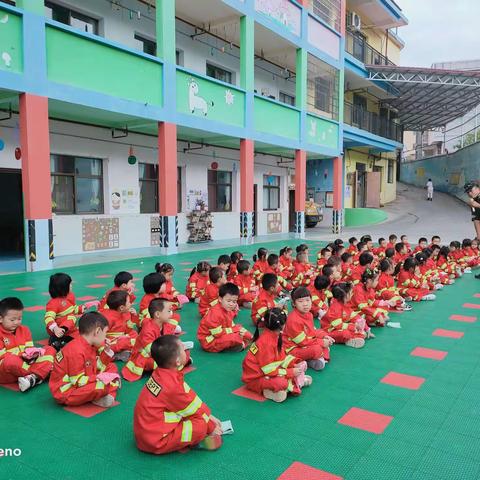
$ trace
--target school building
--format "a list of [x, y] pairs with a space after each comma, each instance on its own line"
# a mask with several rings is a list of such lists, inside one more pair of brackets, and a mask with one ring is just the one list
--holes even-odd
[[396, 30], [408, 22], [394, 0], [18, 0], [0, 2], [0, 187], [4, 194], [1, 210], [0, 265], [18, 258], [28, 271], [52, 268], [56, 257], [152, 247], [168, 253], [189, 241], [230, 240], [250, 242], [253, 236], [291, 232], [303, 237], [305, 199], [312, 198], [325, 206], [334, 232], [339, 232], [344, 222], [344, 208], [377, 207], [395, 199], [397, 151], [402, 149], [402, 129], [394, 111], [381, 105], [390, 93], [387, 83], [370, 81], [366, 65], [397, 64], [403, 44]]

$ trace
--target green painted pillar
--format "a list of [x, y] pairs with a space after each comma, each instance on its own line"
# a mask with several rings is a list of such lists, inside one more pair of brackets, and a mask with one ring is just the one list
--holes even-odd
[[16, 5], [17, 7], [29, 12], [43, 16], [45, 15], [45, 11], [44, 0], [17, 0]]
[[254, 61], [255, 57], [254, 48], [254, 22], [253, 18], [244, 15], [240, 20], [240, 86], [248, 91], [254, 91]]
[[175, 65], [176, 61], [176, 56], [175, 21], [175, 0], [156, 0], [156, 27], [157, 49], [157, 56], [165, 61]]
[[298, 48], [296, 55], [296, 107], [305, 111], [307, 107], [307, 73], [308, 69], [307, 65], [308, 61], [308, 54], [306, 49]]

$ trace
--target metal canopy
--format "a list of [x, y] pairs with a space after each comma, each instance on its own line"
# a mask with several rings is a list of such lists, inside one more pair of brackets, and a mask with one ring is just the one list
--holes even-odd
[[384, 82], [394, 86], [399, 94], [382, 101], [385, 106], [398, 110], [398, 117], [405, 130], [420, 131], [437, 129], [462, 116], [480, 104], [480, 72], [407, 67], [366, 65], [369, 72], [369, 80], [376, 82]]

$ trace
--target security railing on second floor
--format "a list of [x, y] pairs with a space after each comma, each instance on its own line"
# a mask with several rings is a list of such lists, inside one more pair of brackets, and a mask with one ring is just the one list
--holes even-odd
[[402, 143], [403, 139], [403, 129], [401, 125], [372, 112], [366, 110], [362, 107], [356, 106], [348, 102], [345, 102], [344, 107], [344, 123], [380, 136], [386, 138]]
[[355, 58], [365, 64], [372, 65], [396, 65], [368, 43], [363, 36], [348, 31], [346, 37], [345, 50]]

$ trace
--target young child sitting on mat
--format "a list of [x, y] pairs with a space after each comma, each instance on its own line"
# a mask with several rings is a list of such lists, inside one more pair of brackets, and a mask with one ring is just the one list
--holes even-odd
[[[277, 276], [267, 272], [262, 278], [262, 287], [252, 303], [251, 315], [252, 321], [255, 326], [262, 322], [263, 317], [268, 310], [277, 306], [276, 297], [277, 299], [278, 281]], [[286, 300], [279, 300], [279, 306], [285, 308]]]
[[252, 273], [251, 274], [250, 262], [246, 260], [240, 260], [237, 265], [237, 274], [233, 281], [234, 284], [238, 286], [239, 290], [239, 294], [238, 305], [247, 308], [252, 308], [252, 303], [258, 294], [259, 288], [255, 283]]
[[194, 301], [195, 303], [199, 303], [201, 296], [204, 295], [206, 286], [207, 286], [209, 279], [209, 271], [211, 267], [209, 263], [205, 261], [200, 261], [197, 265], [191, 272], [187, 284], [186, 291], [186, 295], [190, 301]]
[[205, 289], [205, 293], [201, 296], [198, 309], [202, 318], [210, 308], [218, 303], [218, 294], [220, 286], [226, 283], [226, 276], [225, 271], [218, 267], [212, 267], [209, 272], [209, 281]]

